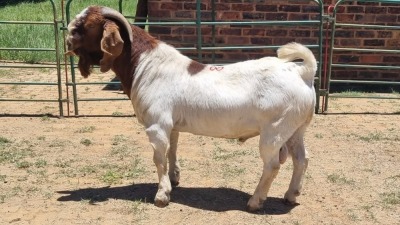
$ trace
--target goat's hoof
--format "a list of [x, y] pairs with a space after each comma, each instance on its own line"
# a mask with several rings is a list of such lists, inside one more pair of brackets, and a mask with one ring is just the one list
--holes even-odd
[[251, 199], [250, 199], [247, 205], [247, 211], [250, 212], [255, 212], [261, 209], [263, 205], [263, 201], [258, 200], [257, 202], [256, 202]]
[[171, 185], [174, 186], [178, 186], [179, 185], [179, 181], [177, 181], [171, 180]]
[[163, 208], [165, 207], [169, 204], [169, 200], [167, 201], [159, 199], [155, 199], [154, 205], [158, 207]]
[[259, 208], [261, 207], [255, 207], [248, 205], [247, 206], [246, 210], [249, 212], [256, 212], [261, 209]]
[[295, 193], [288, 193], [290, 192], [285, 193], [284, 198], [284, 203], [287, 205], [295, 205], [297, 204], [296, 199], [296, 197], [300, 195], [300, 192], [298, 191], [293, 192]]

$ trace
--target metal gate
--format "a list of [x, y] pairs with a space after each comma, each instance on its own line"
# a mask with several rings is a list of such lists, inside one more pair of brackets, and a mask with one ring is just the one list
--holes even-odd
[[5, 62], [0, 64], [0, 68], [8, 68], [10, 69], [15, 68], [46, 69], [56, 69], [56, 81], [47, 82], [37, 81], [22, 81], [17, 79], [18, 77], [14, 75], [8, 79], [0, 82], [0, 86], [4, 87], [9, 86], [17, 87], [26, 86], [37, 87], [36, 91], [40, 93], [43, 86], [52, 86], [57, 87], [57, 93], [50, 96], [42, 97], [37, 97], [32, 95], [28, 96], [9, 96], [4, 97], [0, 96], [0, 102], [53, 102], [58, 103], [59, 111], [59, 115], [63, 117], [63, 103], [67, 101], [63, 96], [61, 77], [60, 48], [59, 44], [60, 42], [59, 37], [60, 21], [58, 21], [56, 7], [53, 0], [49, 1], [53, 17], [53, 21], [9, 21], [11, 20], [0, 21], [0, 25], [4, 28], [11, 25], [22, 26], [27, 26], [31, 25], [38, 26], [45, 26], [52, 27], [54, 39], [54, 46], [50, 48], [20, 47], [11, 46], [5, 47], [0, 45], [0, 51], [5, 52], [25, 52], [29, 51], [36, 52], [50, 52], [54, 54], [55, 63], [43, 64], [33, 64], [29, 65], [25, 64], [21, 65], [11, 62], [7, 63]]
[[[400, 72], [400, 65], [380, 65], [363, 63], [365, 64], [343, 63], [333, 63], [333, 58], [335, 53], [344, 52], [353, 52], [357, 54], [361, 53], [364, 54], [400, 54], [400, 49], [392, 49], [374, 48], [336, 47], [335, 41], [337, 37], [337, 30], [350, 28], [353, 29], [361, 29], [367, 31], [390, 30], [400, 30], [400, 26], [398, 26], [379, 24], [348, 23], [341, 23], [337, 22], [337, 16], [340, 14], [339, 9], [345, 2], [354, 2], [356, 1], [344, 0], [339, 0], [335, 5], [331, 7], [333, 13], [331, 19], [330, 18], [332, 28], [330, 38], [330, 45], [328, 69], [328, 74], [324, 84], [323, 82], [322, 87], [327, 92], [323, 95], [322, 104], [322, 112], [326, 112], [328, 109], [328, 101], [330, 97], [341, 98], [364, 98], [387, 99], [400, 99], [400, 95], [388, 96], [384, 96], [369, 94], [371, 95], [355, 95], [349, 94], [345, 96], [333, 93], [330, 93], [331, 84], [344, 84], [351, 83], [349, 84], [380, 85], [400, 85], [400, 82], [392, 81], [382, 81], [362, 79], [333, 79], [332, 74], [333, 68], [351, 68], [377, 70], [390, 70]], [[395, 4], [400, 4], [400, 0], [362, 0], [357, 2], [369, 3], [370, 4], [376, 3]]]

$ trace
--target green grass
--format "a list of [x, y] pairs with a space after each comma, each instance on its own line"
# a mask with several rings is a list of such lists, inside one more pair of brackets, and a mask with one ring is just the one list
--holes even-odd
[[386, 192], [381, 194], [381, 198], [383, 203], [387, 205], [399, 205], [400, 203], [400, 191], [396, 192]]
[[83, 127], [76, 131], [76, 133], [91, 133], [95, 130], [95, 126], [86, 126], [84, 127]]
[[350, 179], [341, 174], [334, 173], [329, 175], [328, 175], [327, 179], [332, 183], [341, 184], [353, 184], [356, 182], [352, 179]]
[[[37, 25], [15, 24], [0, 24], [0, 47], [7, 48], [55, 48], [55, 38], [53, 25]], [[0, 5], [0, 21], [29, 21], [50, 22], [54, 19], [52, 6], [49, 0], [43, 1], [19, 1], [19, 4], [10, 4], [3, 6]], [[16, 60], [30, 63], [45, 62], [55, 62], [55, 52], [23, 51], [0, 51], [0, 60]], [[90, 5], [102, 5], [118, 9], [118, 0], [74, 0], [71, 4], [70, 11], [71, 19], [83, 9]], [[137, 0], [122, 0], [123, 12], [126, 15], [133, 16], [136, 10]], [[61, 5], [61, 1], [55, 0], [56, 8], [56, 20], [62, 21]], [[61, 50], [63, 42], [62, 33], [60, 30], [60, 48]], [[59, 27], [63, 26], [61, 23]]]

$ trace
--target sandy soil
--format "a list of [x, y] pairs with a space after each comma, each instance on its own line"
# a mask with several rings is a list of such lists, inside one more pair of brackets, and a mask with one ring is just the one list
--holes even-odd
[[[262, 210], [256, 213], [249, 213], [245, 211], [247, 201], [255, 189], [261, 174], [262, 164], [258, 154], [258, 138], [253, 138], [241, 146], [234, 140], [219, 139], [181, 134], [178, 152], [182, 169], [180, 185], [173, 190], [170, 204], [165, 208], [157, 208], [152, 204], [157, 187], [157, 175], [152, 160], [152, 151], [143, 130], [134, 117], [129, 101], [80, 102], [81, 117], [59, 118], [45, 115], [58, 115], [58, 103], [0, 102], [0, 224], [364, 224], [400, 224], [400, 100], [343, 99], [339, 98], [330, 100], [330, 112], [325, 115], [316, 115], [306, 135], [306, 145], [311, 157], [304, 184], [304, 189], [295, 206], [285, 205], [282, 200], [291, 176], [292, 163], [289, 159], [282, 167], [270, 190], [269, 197]], [[57, 96], [51, 87], [0, 86], [0, 96], [10, 98], [28, 97], [35, 98]], [[119, 91], [104, 91], [102, 86], [80, 87], [82, 97], [123, 97]], [[13, 72], [2, 70], [0, 74], [2, 79], [15, 79]], [[52, 71], [40, 71], [42, 77], [55, 77]], [[23, 77], [39, 79], [37, 72]], [[103, 80], [109, 80], [110, 76], [104, 75]], [[73, 106], [69, 109], [73, 115]]]

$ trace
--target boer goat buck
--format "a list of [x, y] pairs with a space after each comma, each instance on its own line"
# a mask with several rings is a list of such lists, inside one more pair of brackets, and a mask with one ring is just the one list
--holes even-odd
[[[92, 65], [99, 65], [102, 72], [112, 70], [120, 78], [123, 89], [130, 99], [139, 122], [145, 126], [147, 136], [154, 151], [153, 159], [158, 173], [159, 184], [155, 199], [155, 206], [165, 207], [170, 201], [171, 184], [178, 185], [180, 177], [180, 167], [176, 156], [179, 132], [189, 132], [193, 134], [224, 138], [234, 138], [242, 141], [260, 135], [259, 146], [260, 155], [263, 161], [263, 173], [253, 195], [248, 202], [248, 210], [253, 211], [261, 208], [272, 182], [286, 158], [287, 154], [291, 155], [294, 164], [293, 173], [289, 187], [284, 197], [287, 202], [295, 203], [301, 189], [303, 176], [307, 167], [308, 161], [303, 139], [304, 134], [314, 114], [315, 96], [313, 82], [317, 66], [315, 58], [311, 51], [303, 45], [292, 43], [282, 46], [277, 52], [278, 57], [266, 57], [256, 60], [251, 60], [218, 67], [202, 64], [188, 58], [171, 46], [154, 38], [141, 29], [130, 24], [119, 12], [106, 7], [90, 6], [82, 11], [68, 26], [67, 53], [79, 56], [78, 68], [84, 77], [90, 76]], [[304, 60], [298, 64], [292, 61], [297, 59]]]

